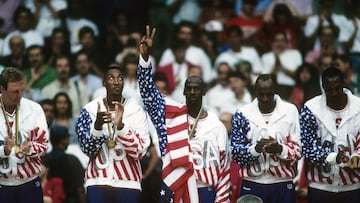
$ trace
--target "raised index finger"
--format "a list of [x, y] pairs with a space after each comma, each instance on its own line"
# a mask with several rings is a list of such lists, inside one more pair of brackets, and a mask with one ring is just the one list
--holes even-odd
[[153, 40], [156, 32], [156, 28], [153, 28], [152, 31], [151, 36], [152, 41]]
[[150, 37], [150, 26], [148, 25], [146, 25], [146, 39], [149, 39]]

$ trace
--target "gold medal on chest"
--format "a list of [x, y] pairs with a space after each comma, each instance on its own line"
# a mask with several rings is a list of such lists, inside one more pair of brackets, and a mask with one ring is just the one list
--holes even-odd
[[109, 140], [107, 143], [108, 148], [112, 149], [113, 148], [114, 148], [116, 144], [115, 140]]
[[13, 146], [14, 148], [15, 154], [17, 154], [21, 152], [21, 148], [18, 146], [17, 145]]

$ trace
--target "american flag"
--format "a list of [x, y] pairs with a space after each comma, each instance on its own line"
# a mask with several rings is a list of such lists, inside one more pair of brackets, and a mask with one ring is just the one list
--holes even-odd
[[[160, 194], [161, 202], [172, 202], [176, 203], [180, 202], [187, 203], [195, 203], [199, 202], [199, 197], [198, 197], [196, 180], [195, 178], [193, 164], [190, 155], [190, 146], [188, 136], [187, 107], [184, 105], [178, 105], [170, 100], [166, 99], [165, 114], [167, 133], [167, 139], [159, 139], [161, 143], [167, 141], [165, 157], [163, 155], [163, 163], [162, 178], [163, 182]], [[159, 144], [163, 146], [162, 143]]]

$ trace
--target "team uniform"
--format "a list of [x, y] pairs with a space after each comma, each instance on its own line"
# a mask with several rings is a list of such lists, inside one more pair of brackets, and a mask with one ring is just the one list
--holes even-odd
[[[275, 95], [276, 105], [274, 111], [268, 114], [262, 114], [259, 109], [257, 98], [251, 103], [237, 110], [234, 116], [232, 127], [231, 147], [233, 160], [240, 165], [239, 174], [243, 179], [240, 195], [253, 194], [261, 197], [264, 202], [283, 203], [295, 202], [295, 198], [294, 187], [292, 181], [297, 173], [297, 161], [300, 157], [300, 130], [298, 118], [299, 118], [297, 108], [292, 104], [285, 102], [277, 95]], [[262, 138], [269, 138], [269, 136], [275, 138], [278, 143], [282, 145], [282, 150], [281, 154], [259, 153], [255, 150], [256, 143]]]
[[[138, 73], [140, 90], [145, 106], [158, 132], [161, 155], [164, 163], [163, 170], [163, 178], [166, 182], [166, 176], [168, 160], [167, 155], [169, 151], [174, 150], [172, 139], [180, 133], [173, 133], [174, 129], [176, 131], [183, 127], [186, 131], [186, 137], [182, 141], [188, 143], [191, 149], [187, 151], [190, 156], [190, 161], [193, 168], [196, 181], [196, 187], [198, 191], [200, 202], [229, 202], [230, 188], [230, 168], [229, 153], [227, 149], [227, 133], [225, 128], [215, 114], [209, 112], [205, 118], [200, 118], [196, 126], [194, 135], [189, 139], [187, 131], [193, 127], [196, 119], [188, 115], [186, 105], [179, 104], [167, 97], [163, 97], [156, 88], [152, 78], [151, 72], [152, 68], [150, 63], [145, 61], [141, 57], [138, 69]], [[173, 112], [180, 115], [175, 118], [171, 116]], [[174, 121], [180, 123], [179, 125], [173, 125]], [[165, 195], [162, 190], [160, 198]], [[198, 202], [199, 200], [193, 200]]]
[[343, 89], [347, 95], [348, 101], [346, 106], [343, 110], [337, 111], [330, 108], [326, 105], [326, 95], [324, 94], [307, 101], [301, 111], [300, 117], [302, 149], [307, 165], [307, 178], [309, 181], [309, 202], [315, 202], [320, 199], [326, 202], [339, 202], [346, 203], [354, 202], [355, 199], [360, 199], [360, 172], [359, 168], [353, 169], [346, 167], [346, 163], [336, 164], [336, 156], [340, 149], [345, 150], [345, 155], [349, 158], [355, 155], [360, 156], [360, 99], [352, 94], [349, 90]]
[[[6, 112], [5, 115], [1, 109], [0, 118], [0, 190], [1, 202], [19, 202], [23, 203], [28, 202], [41, 202], [43, 201], [41, 184], [38, 175], [42, 168], [41, 156], [46, 153], [48, 142], [48, 129], [45, 115], [40, 105], [26, 98], [22, 98], [18, 107], [18, 112], [15, 111], [11, 114]], [[5, 139], [8, 135], [7, 126], [4, 115], [8, 117], [9, 122], [13, 136], [16, 136], [16, 126], [18, 126], [18, 145], [19, 145], [28, 139], [32, 142], [31, 148], [27, 154], [20, 153], [16, 154], [14, 148], [14, 147], [9, 155], [5, 155], [4, 149]], [[18, 124], [16, 124], [16, 117], [18, 117]]]
[[[99, 194], [98, 188], [102, 186], [109, 186], [107, 191], [112, 194], [117, 193], [115, 198], [117, 202], [137, 202], [140, 197], [142, 174], [140, 160], [145, 154], [150, 143], [150, 139], [148, 133], [148, 126], [146, 114], [142, 108], [134, 99], [125, 99], [123, 118], [124, 128], [118, 131], [111, 123], [110, 132], [107, 124], [105, 123], [102, 130], [96, 130], [94, 127], [97, 113], [98, 103], [100, 103], [101, 111], [107, 111], [102, 98], [97, 98], [85, 106], [82, 110], [77, 122], [77, 131], [79, 143], [82, 151], [91, 158], [85, 173], [85, 185], [87, 189], [88, 202], [107, 202], [106, 198], [110, 198], [111, 194]], [[116, 143], [114, 148], [108, 147], [108, 143], [110, 136], [112, 132]], [[116, 199], [119, 196], [128, 197], [128, 199]]]

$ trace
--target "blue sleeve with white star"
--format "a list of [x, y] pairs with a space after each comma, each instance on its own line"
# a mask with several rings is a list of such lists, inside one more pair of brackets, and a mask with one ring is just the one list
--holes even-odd
[[302, 147], [302, 152], [305, 158], [312, 163], [322, 167], [327, 165], [325, 161], [327, 157], [331, 151], [331, 144], [328, 140], [321, 144], [321, 138], [318, 134], [319, 127], [315, 117], [307, 106], [305, 106], [301, 109], [300, 118], [301, 141]]
[[81, 149], [87, 156], [91, 157], [95, 156], [100, 149], [101, 149], [102, 145], [106, 140], [107, 139], [104, 135], [100, 136], [96, 136], [92, 135], [91, 131], [91, 127], [93, 122], [91, 117], [88, 111], [85, 108], [81, 111], [80, 115], [77, 120], [76, 126], [76, 130], [78, 137], [78, 141]]
[[250, 130], [250, 126], [249, 122], [245, 116], [240, 112], [237, 111], [234, 116], [232, 123], [231, 144], [231, 148], [232, 156], [233, 160], [240, 164], [240, 166], [247, 166], [253, 162], [253, 161], [259, 159], [251, 154], [249, 149], [252, 144], [251, 145], [251, 140], [247, 140], [247, 134]]
[[157, 131], [159, 138], [159, 144], [162, 157], [165, 155], [167, 144], [167, 135], [165, 127], [165, 101], [163, 97], [157, 89], [153, 80], [151, 71], [152, 69], [150, 63], [150, 67], [144, 68], [139, 65], [137, 72], [140, 91], [141, 96], [146, 110], [150, 116], [151, 119]]

